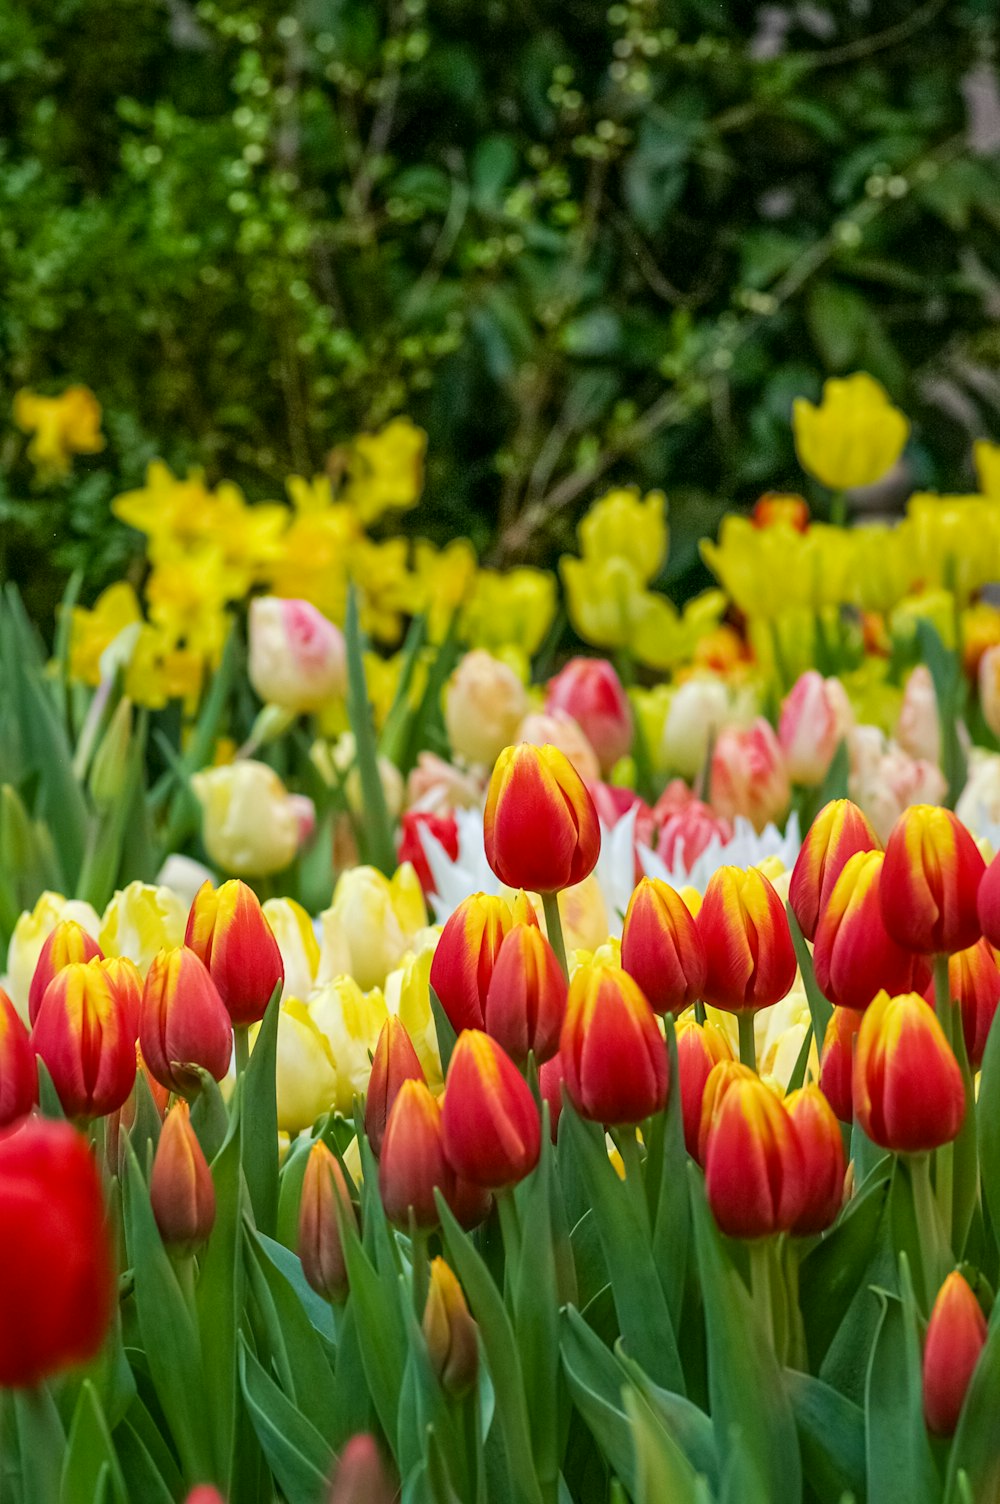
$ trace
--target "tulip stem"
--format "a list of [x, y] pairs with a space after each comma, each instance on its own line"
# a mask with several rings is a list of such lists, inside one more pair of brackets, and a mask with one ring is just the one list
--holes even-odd
[[751, 1291], [755, 1307], [759, 1312], [769, 1342], [773, 1347], [774, 1339], [774, 1318], [772, 1298], [770, 1262], [771, 1262], [770, 1241], [765, 1238], [752, 1240], [748, 1247], [751, 1278]]
[[[947, 1143], [937, 1150], [935, 1158], [935, 1182], [938, 1204], [947, 1244], [951, 1244], [954, 1194], [954, 1143]], [[936, 954], [933, 959], [933, 973], [936, 1016], [950, 1048], [954, 1049], [954, 1012], [951, 997], [949, 970], [949, 958], [947, 954]]]
[[754, 1023], [754, 1014], [748, 1011], [738, 1013], [737, 1017], [739, 1037], [739, 1053], [741, 1062], [755, 1072], [757, 1068]]
[[235, 1026], [234, 1031], [236, 1076], [242, 1075], [249, 1063], [250, 1053], [248, 1028], [244, 1026]]
[[565, 976], [569, 976], [567, 959], [558, 902], [558, 892], [550, 892], [541, 894], [547, 937]]
[[933, 960], [933, 973], [936, 1016], [949, 1044], [952, 1044], [952, 1017], [951, 994], [949, 974], [949, 958], [947, 954], [936, 954]]
[[513, 1188], [508, 1187], [498, 1191], [495, 1198], [499, 1216], [505, 1256], [505, 1269], [511, 1277], [520, 1259], [521, 1233], [519, 1216], [514, 1198]]

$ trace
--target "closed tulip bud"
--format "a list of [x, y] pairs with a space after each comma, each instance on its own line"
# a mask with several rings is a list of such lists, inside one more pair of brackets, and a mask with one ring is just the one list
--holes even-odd
[[199, 1075], [189, 1067], [199, 1066], [219, 1081], [228, 1073], [232, 1050], [232, 1023], [205, 965], [191, 948], [181, 946], [160, 952], [153, 960], [146, 978], [140, 1017], [139, 1045], [148, 1070], [161, 1085], [180, 1093], [199, 1089]]
[[342, 1448], [333, 1476], [327, 1504], [394, 1504], [398, 1491], [391, 1481], [373, 1437], [368, 1434], [359, 1434], [352, 1437]]
[[388, 1116], [379, 1165], [379, 1188], [387, 1218], [406, 1229], [412, 1220], [417, 1226], [432, 1227], [440, 1222], [434, 1192], [438, 1189], [461, 1225], [468, 1229], [480, 1223], [488, 1213], [491, 1199], [488, 1192], [458, 1177], [445, 1155], [441, 1101], [433, 1096], [424, 1081], [404, 1080]]
[[794, 1123], [779, 1098], [759, 1078], [734, 1079], [718, 1105], [707, 1140], [705, 1175], [707, 1199], [721, 1231], [732, 1237], [754, 1239], [793, 1229], [802, 1212], [805, 1195], [805, 1162]]
[[226, 1504], [224, 1498], [214, 1486], [206, 1484], [201, 1484], [195, 1486], [186, 1497], [185, 1504]]
[[342, 1303], [348, 1295], [348, 1278], [341, 1232], [341, 1218], [357, 1231], [357, 1220], [340, 1164], [323, 1140], [317, 1139], [309, 1151], [302, 1186], [299, 1211], [297, 1248], [306, 1280], [314, 1291], [330, 1302]]
[[722, 1061], [733, 1061], [732, 1051], [724, 1034], [714, 1023], [707, 1022], [703, 1025], [691, 1018], [679, 1025], [676, 1034], [679, 1080], [685, 1141], [688, 1153], [697, 1160], [702, 1110], [706, 1084], [715, 1065]]
[[710, 772], [710, 802], [714, 810], [724, 818], [733, 819], [738, 815], [747, 818], [759, 833], [767, 824], [783, 817], [791, 802], [791, 789], [784, 754], [772, 727], [765, 719], [759, 717], [748, 727], [729, 725], [720, 731], [712, 753]]
[[38, 1101], [37, 1064], [29, 1033], [6, 992], [0, 987], [0, 1130], [28, 1115]]
[[487, 994], [484, 1014], [485, 1030], [519, 1064], [524, 1065], [530, 1051], [541, 1064], [557, 1053], [566, 1005], [567, 985], [565, 976], [551, 946], [535, 924], [523, 923], [515, 925], [503, 939], [497, 954]]
[[390, 1014], [381, 1029], [372, 1062], [365, 1104], [365, 1132], [374, 1154], [379, 1158], [389, 1115], [403, 1082], [407, 1080], [425, 1081], [424, 1073], [406, 1028], [396, 1015]]
[[763, 529], [775, 526], [788, 526], [799, 532], [807, 531], [810, 520], [810, 511], [805, 499], [797, 494], [767, 492], [759, 497], [751, 512], [751, 520], [755, 527]]
[[136, 1072], [135, 1039], [126, 1007], [97, 962], [73, 962], [59, 970], [45, 990], [32, 1032], [32, 1050], [43, 1059], [67, 1117], [89, 1119], [109, 1114], [122, 1106], [133, 1088]]
[[95, 939], [79, 924], [72, 920], [64, 920], [56, 925], [43, 944], [32, 978], [28, 996], [28, 1015], [30, 1023], [34, 1024], [45, 991], [49, 983], [57, 972], [72, 962], [86, 962], [102, 956], [100, 947]]
[[111, 985], [118, 995], [128, 1021], [127, 1028], [133, 1039], [137, 1039], [144, 981], [136, 964], [125, 955], [99, 959], [96, 963], [108, 978]]
[[703, 992], [705, 1002], [733, 1012], [753, 1011], [772, 1005], [786, 996], [794, 984], [797, 964], [784, 906], [771, 884], [757, 868], [720, 867], [710, 878], [696, 922], [706, 957], [706, 974]]
[[701, 996], [706, 974], [705, 954], [696, 923], [680, 895], [664, 881], [644, 876], [633, 891], [625, 916], [621, 946], [622, 967], [636, 981], [655, 1012], [678, 1014]]
[[721, 1059], [710, 1070], [703, 1090], [700, 1121], [698, 1127], [696, 1158], [701, 1165], [705, 1166], [709, 1135], [723, 1099], [734, 1082], [745, 1079], [759, 1079], [751, 1068], [740, 1061], [731, 1057]]
[[866, 1134], [879, 1146], [897, 1153], [927, 1152], [953, 1140], [960, 1130], [965, 1112], [964, 1090], [960, 1068], [931, 1007], [914, 992], [893, 998], [882, 991], [863, 1015], [854, 1057], [853, 1092], [855, 1116]]
[[980, 659], [978, 669], [978, 681], [980, 704], [985, 722], [995, 736], [1000, 736], [1000, 644], [986, 648]]
[[102, 1345], [111, 1318], [114, 1295], [113, 1260], [100, 1181], [95, 1159], [85, 1139], [67, 1123], [32, 1118], [0, 1136], [0, 1319], [0, 1387], [34, 1386], [47, 1376], [95, 1357]]
[[246, 877], [260, 877], [281, 871], [291, 863], [305, 837], [308, 822], [303, 820], [304, 810], [271, 767], [259, 761], [241, 758], [230, 764], [205, 769], [193, 775], [190, 784], [202, 808], [202, 838], [210, 860], [224, 871]]
[[262, 1018], [275, 988], [283, 983], [284, 971], [280, 949], [255, 893], [242, 881], [234, 878], [215, 890], [209, 882], [203, 883], [192, 904], [186, 927], [185, 942], [205, 964], [234, 1025], [249, 1026]]
[[800, 676], [783, 703], [778, 728], [778, 740], [785, 758], [789, 776], [794, 783], [808, 787], [820, 786], [828, 771], [838, 747], [851, 727], [845, 717], [839, 681], [826, 679], [815, 670], [809, 670]]
[[474, 1385], [478, 1371], [478, 1329], [470, 1314], [462, 1289], [455, 1275], [443, 1258], [437, 1257], [431, 1262], [429, 1286], [422, 1322], [422, 1327], [432, 1368], [446, 1391], [458, 1398]]
[[846, 863], [855, 853], [881, 849], [877, 836], [863, 812], [848, 799], [839, 799], [826, 804], [810, 826], [793, 869], [789, 887], [789, 901], [804, 936], [811, 942], [838, 877]]
[[887, 844], [881, 895], [883, 915], [887, 930], [900, 944], [920, 953], [950, 953], [970, 948], [981, 935], [977, 906], [978, 890], [986, 865], [969, 831], [950, 810], [935, 805], [913, 805], [900, 815]]
[[[503, 898], [476, 892], [462, 901], [446, 922], [434, 952], [430, 972], [430, 983], [456, 1033], [468, 1028], [483, 1029], [485, 1003], [493, 970], [502, 941], [514, 922], [510, 906]], [[518, 906], [518, 922], [532, 923], [535, 914], [523, 899]]]
[[992, 860], [982, 877], [977, 896], [977, 909], [983, 935], [992, 945], [1000, 947], [1000, 854]]
[[836, 1116], [819, 1086], [811, 1084], [793, 1092], [785, 1099], [784, 1106], [796, 1130], [805, 1165], [803, 1205], [791, 1228], [796, 1235], [803, 1236], [818, 1234], [834, 1224], [843, 1202], [846, 1165], [842, 1136]]
[[666, 1048], [653, 1013], [639, 986], [628, 973], [614, 966], [589, 963], [578, 966], [571, 981], [560, 1047], [567, 1091], [578, 1113], [586, 1119], [609, 1125], [633, 1125], [664, 1109], [670, 1085]]
[[[949, 995], [960, 1004], [964, 1041], [970, 1066], [976, 1072], [981, 1066], [988, 1036], [1000, 999], [1000, 970], [994, 950], [985, 937], [967, 950], [954, 953], [949, 957]], [[934, 1004], [934, 987], [931, 981], [923, 993], [928, 1003]]]
[[885, 989], [892, 995], [924, 988], [928, 979], [928, 969], [922, 957], [896, 943], [888, 933], [882, 919], [880, 892], [885, 857], [881, 851], [858, 852], [847, 861], [828, 899], [815, 933], [813, 960], [816, 982], [833, 1005], [863, 1011], [878, 991]]
[[631, 707], [618, 675], [610, 662], [600, 658], [575, 657], [548, 684], [545, 703], [546, 711], [562, 710], [578, 723], [599, 758], [602, 769], [607, 772], [630, 751], [634, 731]]
[[295, 713], [316, 709], [332, 698], [343, 694], [346, 688], [346, 655], [343, 633], [308, 601], [264, 596], [251, 600], [248, 619], [249, 658], [248, 674], [255, 691], [262, 700]]
[[558, 1135], [558, 1127], [563, 1105], [562, 1089], [565, 1078], [565, 1071], [561, 1054], [559, 1052], [542, 1065], [539, 1071], [539, 1088], [543, 1103], [548, 1104], [551, 1141], [556, 1143]]
[[484, 840], [488, 862], [500, 880], [510, 886], [548, 894], [580, 883], [595, 868], [600, 848], [600, 826], [592, 798], [566, 757], [554, 747], [522, 744], [505, 748], [498, 758], [490, 780], [484, 816]]
[[924, 664], [919, 664], [911, 672], [906, 682], [904, 695], [895, 731], [895, 741], [912, 759], [939, 764], [941, 749], [941, 731], [937, 695], [929, 668]]
[[216, 1197], [211, 1173], [203, 1151], [191, 1125], [189, 1103], [179, 1098], [168, 1112], [157, 1144], [150, 1180], [150, 1197], [153, 1213], [164, 1245], [190, 1256], [210, 1236], [216, 1217]]
[[820, 1087], [838, 1120], [849, 1125], [853, 1122], [853, 1065], [854, 1043], [861, 1025], [862, 1013], [849, 1008], [835, 1007], [826, 1028], [821, 1057]]
[[923, 1394], [925, 1419], [928, 1429], [937, 1436], [950, 1437], [955, 1432], [969, 1386], [987, 1335], [987, 1324], [978, 1300], [962, 1274], [956, 1270], [947, 1276], [937, 1296], [929, 1319], [923, 1357]]
[[540, 1124], [538, 1108], [528, 1085], [504, 1050], [489, 1035], [477, 1030], [466, 1030], [459, 1036], [449, 1063], [442, 1116], [443, 1144], [448, 1162], [460, 1178], [492, 1191], [518, 1182], [533, 1170], [540, 1154]]
[[467, 763], [490, 766], [514, 736], [528, 709], [528, 699], [525, 687], [512, 668], [480, 648], [464, 655], [447, 684], [444, 694], [444, 717], [447, 734], [453, 753]]

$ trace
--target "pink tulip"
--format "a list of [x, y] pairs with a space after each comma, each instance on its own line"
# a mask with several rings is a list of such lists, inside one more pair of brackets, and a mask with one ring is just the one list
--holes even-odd
[[716, 813], [728, 819], [741, 815], [749, 819], [756, 830], [761, 831], [768, 822], [780, 819], [788, 809], [791, 797], [789, 777], [782, 749], [770, 724], [762, 718], [758, 718], [747, 728], [728, 726], [719, 733], [712, 757], [710, 783], [710, 802]]
[[261, 700], [297, 713], [315, 709], [344, 692], [346, 687], [346, 655], [342, 632], [309, 602], [265, 595], [252, 600], [249, 612], [249, 678]]
[[618, 760], [628, 754], [632, 744], [634, 729], [631, 707], [618, 675], [610, 662], [599, 658], [575, 657], [548, 684], [545, 705], [547, 711], [564, 711], [578, 723], [598, 756], [603, 772], [609, 771]]
[[809, 787], [819, 786], [826, 776], [840, 742], [848, 732], [853, 717], [839, 681], [825, 679], [813, 669], [800, 676], [783, 703], [778, 730], [778, 738], [786, 763], [789, 776], [794, 783]]

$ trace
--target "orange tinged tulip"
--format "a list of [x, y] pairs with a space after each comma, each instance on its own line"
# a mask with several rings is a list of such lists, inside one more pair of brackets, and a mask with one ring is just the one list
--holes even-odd
[[103, 1195], [95, 1159], [85, 1138], [67, 1123], [32, 1118], [0, 1135], [0, 1387], [34, 1386], [49, 1375], [94, 1358], [101, 1347], [111, 1318], [114, 1295], [114, 1269]]
[[935, 805], [914, 805], [905, 809], [894, 827], [887, 844], [881, 895], [883, 918], [890, 936], [909, 949], [927, 954], [960, 952], [971, 947], [982, 934], [976, 901], [986, 865], [969, 831], [951, 811]]
[[796, 1131], [804, 1160], [804, 1202], [790, 1231], [801, 1236], [818, 1234], [834, 1224], [843, 1202], [846, 1165], [842, 1136], [836, 1116], [819, 1086], [810, 1084], [789, 1094], [783, 1103]]
[[188, 918], [184, 941], [205, 963], [234, 1025], [244, 1027], [259, 1021], [263, 1016], [274, 989], [284, 981], [283, 963], [277, 942], [256, 895], [248, 885], [238, 879], [231, 879], [215, 890], [207, 880], [195, 895]]
[[846, 862], [826, 902], [815, 933], [813, 960], [816, 982], [833, 1005], [862, 1011], [882, 988], [893, 995], [923, 988], [929, 978], [925, 960], [891, 939], [882, 920], [880, 892], [885, 854], [877, 850], [853, 854]]
[[5, 991], [0, 987], [0, 1128], [5, 1128], [28, 1115], [38, 1101], [38, 1084], [36, 1059], [28, 1030]]
[[478, 1329], [471, 1316], [459, 1281], [443, 1258], [437, 1257], [431, 1262], [429, 1285], [422, 1323], [431, 1366], [446, 1391], [457, 1398], [466, 1392], [474, 1385], [478, 1371]]
[[156, 1149], [150, 1180], [150, 1197], [153, 1213], [164, 1244], [184, 1254], [191, 1254], [210, 1236], [216, 1217], [216, 1197], [211, 1173], [203, 1151], [190, 1123], [190, 1111], [187, 1101], [180, 1097], [167, 1114]]
[[964, 1087], [958, 1064], [931, 1007], [915, 992], [892, 998], [884, 991], [876, 997], [863, 1016], [854, 1056], [853, 1093], [855, 1115], [867, 1135], [878, 1145], [897, 1153], [917, 1153], [932, 1150], [954, 1139], [961, 1128], [965, 1109]]
[[460, 1179], [493, 1190], [519, 1182], [535, 1168], [540, 1152], [540, 1122], [538, 1108], [528, 1085], [508, 1055], [490, 1036], [478, 1030], [465, 1030], [458, 1038], [448, 1068], [442, 1116], [443, 1145], [448, 1162]]
[[315, 1291], [328, 1301], [342, 1303], [348, 1295], [348, 1278], [340, 1224], [341, 1217], [357, 1231], [357, 1219], [340, 1165], [324, 1141], [318, 1138], [309, 1151], [301, 1192], [298, 1227], [298, 1252], [306, 1280]]
[[140, 1020], [139, 1044], [147, 1070], [165, 1087], [181, 1093], [199, 1089], [199, 1077], [190, 1067], [196, 1064], [220, 1081], [229, 1069], [232, 1050], [232, 1023], [207, 969], [192, 948], [181, 946], [159, 952], [152, 962], [145, 982]]
[[805, 500], [801, 495], [771, 492], [767, 492], [759, 497], [751, 512], [751, 521], [755, 527], [762, 529], [779, 525], [790, 527], [800, 532], [805, 532], [808, 528], [810, 520], [810, 510]]
[[55, 974], [70, 962], [85, 962], [103, 955], [96, 940], [75, 921], [67, 920], [57, 924], [50, 933], [44, 943], [36, 964], [29, 990], [28, 1003], [29, 1023], [34, 1024], [45, 990]]
[[667, 1052], [654, 1015], [638, 984], [622, 969], [608, 965], [585, 964], [578, 967], [571, 981], [560, 1047], [567, 1091], [581, 1117], [607, 1125], [634, 1125], [665, 1107], [670, 1084]]
[[342, 1449], [333, 1476], [327, 1504], [394, 1504], [398, 1490], [391, 1481], [374, 1439], [371, 1435], [364, 1433], [353, 1436]]
[[937, 1436], [950, 1437], [956, 1430], [967, 1391], [987, 1336], [987, 1324], [978, 1300], [962, 1274], [956, 1270], [947, 1276], [934, 1303], [927, 1329], [923, 1360], [923, 1384], [924, 1414], [928, 1429]]
[[820, 1088], [838, 1120], [846, 1124], [853, 1123], [853, 1065], [854, 1043], [861, 1024], [862, 1014], [853, 1009], [835, 1007], [828, 1023], [823, 1043], [821, 1058]]
[[856, 853], [882, 849], [868, 818], [847, 798], [829, 802], [819, 813], [808, 830], [793, 870], [789, 888], [789, 901], [804, 936], [811, 941], [837, 879], [849, 858]]
[[510, 886], [542, 893], [554, 892], [581, 882], [594, 869], [600, 849], [600, 827], [595, 807], [585, 785], [563, 753], [551, 745], [539, 747], [524, 743], [506, 748], [498, 758], [490, 780], [484, 816], [484, 839], [488, 862], [500, 880]]
[[731, 1237], [754, 1239], [793, 1229], [802, 1213], [805, 1201], [805, 1161], [794, 1123], [779, 1098], [753, 1074], [733, 1080], [719, 1103], [708, 1136], [705, 1166], [706, 1191], [710, 1207], [721, 1230]]
[[107, 976], [113, 988], [117, 992], [128, 1021], [128, 1029], [134, 1039], [138, 1038], [138, 1030], [143, 988], [142, 976], [136, 964], [129, 957], [122, 956], [99, 959], [96, 963]]
[[759, 1079], [751, 1068], [740, 1061], [731, 1057], [722, 1059], [710, 1069], [702, 1094], [701, 1115], [697, 1133], [697, 1161], [705, 1166], [709, 1135], [725, 1094], [737, 1080], [750, 1079]]
[[380, 1155], [389, 1113], [404, 1081], [409, 1080], [425, 1081], [424, 1073], [406, 1028], [396, 1015], [389, 1015], [381, 1029], [373, 1058], [365, 1104], [365, 1132], [376, 1158]]
[[489, 1210], [490, 1198], [481, 1188], [460, 1180], [446, 1158], [443, 1134], [441, 1102], [432, 1095], [424, 1081], [403, 1081], [389, 1115], [379, 1163], [379, 1189], [387, 1218], [401, 1227], [408, 1228], [411, 1217], [418, 1227], [435, 1227], [440, 1220], [434, 1193], [438, 1189], [463, 1227], [471, 1227], [483, 1220]]
[[755, 1011], [778, 1002], [791, 990], [797, 967], [789, 926], [781, 900], [766, 877], [756, 867], [745, 870], [725, 865], [712, 874], [696, 922], [706, 956], [705, 1001], [732, 1012]]
[[540, 1064], [556, 1055], [566, 1006], [567, 988], [566, 978], [551, 946], [536, 924], [515, 924], [504, 937], [498, 950], [487, 993], [484, 1014], [485, 1031], [519, 1064], [524, 1065], [531, 1051]]
[[483, 1029], [485, 1002], [494, 965], [503, 939], [515, 922], [538, 925], [533, 909], [522, 894], [515, 899], [513, 908], [501, 897], [477, 892], [461, 902], [446, 922], [434, 952], [430, 972], [430, 983], [457, 1034], [467, 1028]]
[[977, 909], [983, 935], [992, 945], [1000, 946], [1000, 854], [991, 861], [982, 878], [977, 895]]
[[[1000, 999], [1000, 969], [991, 943], [984, 937], [967, 950], [954, 953], [948, 959], [949, 990], [951, 998], [959, 1002], [966, 1050], [971, 1067], [975, 1072], [981, 1066], [987, 1040]], [[934, 1005], [934, 989], [932, 981], [924, 991], [925, 1000]]]
[[551, 1141], [556, 1143], [558, 1135], [558, 1127], [563, 1105], [562, 1089], [565, 1078], [565, 1072], [561, 1054], [558, 1053], [542, 1065], [539, 1071], [539, 1088], [543, 1103], [548, 1103]]
[[135, 1040], [126, 1006], [97, 961], [71, 963], [55, 973], [44, 994], [31, 1035], [32, 1050], [44, 1061], [67, 1117], [89, 1119], [109, 1114], [122, 1106], [133, 1088], [136, 1071]]
[[680, 895], [668, 883], [644, 876], [633, 891], [625, 916], [621, 947], [622, 967], [633, 977], [656, 1012], [678, 1014], [702, 995], [706, 971], [706, 961], [702, 942], [694, 919]]
[[697, 1159], [702, 1110], [706, 1084], [714, 1066], [721, 1061], [733, 1061], [732, 1051], [724, 1034], [714, 1023], [707, 1022], [703, 1025], [691, 1018], [677, 1026], [676, 1036], [679, 1080], [685, 1141], [689, 1154]]

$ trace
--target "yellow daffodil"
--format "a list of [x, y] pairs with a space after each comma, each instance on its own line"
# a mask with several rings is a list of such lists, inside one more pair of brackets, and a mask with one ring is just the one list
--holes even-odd
[[176, 476], [164, 462], [156, 459], [147, 466], [145, 486], [116, 496], [111, 505], [112, 512], [121, 521], [150, 537], [161, 536], [170, 538], [179, 544], [192, 544], [203, 539], [210, 531], [211, 494], [200, 470], [194, 470], [183, 478]]
[[406, 416], [393, 419], [376, 433], [359, 435], [351, 445], [344, 499], [354, 509], [363, 525], [368, 526], [383, 516], [386, 511], [409, 509], [416, 505], [423, 489], [426, 434]]
[[24, 388], [16, 393], [13, 406], [13, 420], [21, 431], [32, 436], [27, 452], [41, 479], [58, 478], [69, 472], [73, 454], [98, 454], [105, 446], [105, 440], [100, 431], [102, 412], [100, 404], [91, 390], [85, 386], [75, 384], [56, 396], [48, 397]]
[[425, 540], [418, 540], [414, 546], [413, 569], [413, 609], [425, 617], [429, 637], [432, 642], [440, 642], [448, 630], [454, 617], [468, 598], [476, 576], [476, 553], [468, 539], [460, 538], [439, 549]]
[[505, 572], [483, 568], [476, 575], [471, 594], [463, 610], [461, 626], [463, 639], [470, 648], [482, 648], [496, 655], [503, 648], [514, 646], [529, 660], [540, 648], [553, 622], [557, 607], [557, 582], [550, 572], [524, 566]]
[[125, 581], [118, 581], [104, 590], [91, 609], [75, 607], [72, 613], [70, 640], [70, 675], [75, 680], [95, 687], [101, 681], [101, 657], [110, 644], [127, 628], [142, 623], [142, 612], [133, 587]]
[[837, 491], [873, 484], [887, 474], [898, 461], [909, 435], [909, 423], [904, 414], [892, 405], [882, 385], [864, 372], [841, 379], [832, 378], [824, 383], [822, 401], [818, 406], [801, 397], [794, 401], [792, 423], [797, 455], [803, 468], [831, 490]]
[[404, 617], [415, 613], [419, 600], [417, 585], [408, 563], [409, 546], [406, 538], [394, 537], [378, 543], [362, 537], [351, 552], [351, 570], [359, 592], [359, 611], [362, 628], [379, 642], [390, 644], [397, 642], [401, 634]]

